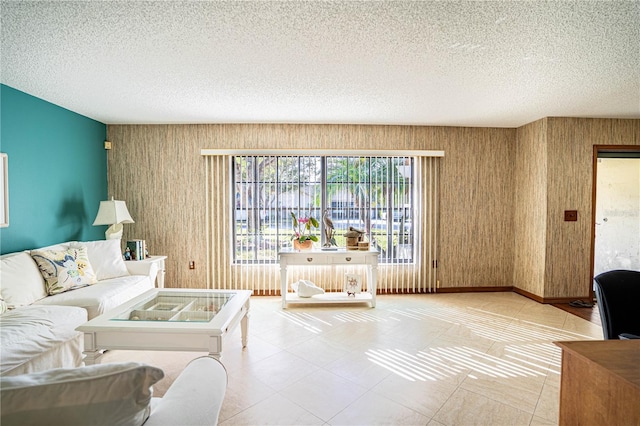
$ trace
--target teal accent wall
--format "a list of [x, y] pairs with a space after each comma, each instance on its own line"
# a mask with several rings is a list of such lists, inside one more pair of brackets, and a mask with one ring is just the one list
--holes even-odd
[[71, 240], [86, 241], [104, 239], [105, 226], [92, 226], [100, 201], [107, 199], [107, 160], [104, 142], [106, 135], [106, 125], [5, 85], [0, 85], [0, 152], [8, 154], [9, 194], [9, 227], [0, 228], [0, 254], [50, 245]]

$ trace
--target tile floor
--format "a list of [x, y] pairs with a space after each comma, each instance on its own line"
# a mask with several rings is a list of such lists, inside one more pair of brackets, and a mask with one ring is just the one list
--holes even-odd
[[319, 306], [295, 306], [282, 311], [277, 297], [252, 297], [248, 348], [242, 351], [239, 329], [228, 337], [222, 359], [229, 373], [229, 384], [220, 417], [220, 425], [430, 425], [557, 425], [561, 352], [552, 341], [602, 339], [602, 332], [599, 326], [550, 305], [542, 305], [513, 292], [378, 296], [376, 309], [363, 305]]

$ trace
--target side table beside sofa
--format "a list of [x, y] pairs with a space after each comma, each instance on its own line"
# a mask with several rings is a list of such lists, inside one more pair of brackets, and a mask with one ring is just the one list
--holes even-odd
[[[155, 284], [157, 288], [164, 288], [165, 266], [165, 261], [168, 257], [164, 255], [152, 255], [142, 260], [131, 260], [126, 262], [129, 268], [129, 264], [133, 264], [137, 263], [144, 264], [156, 264], [155, 268], [154, 268], [156, 272], [151, 275], [151, 280], [152, 284]], [[144, 266], [143, 269], [152, 268], [152, 266]]]

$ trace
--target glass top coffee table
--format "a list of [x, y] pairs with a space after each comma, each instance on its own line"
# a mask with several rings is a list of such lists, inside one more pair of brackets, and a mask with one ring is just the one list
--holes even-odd
[[84, 333], [85, 365], [98, 363], [103, 351], [108, 349], [135, 350], [200, 351], [220, 359], [222, 353], [223, 337], [234, 329], [240, 322], [243, 349], [247, 344], [248, 318], [251, 290], [207, 290], [185, 289], [153, 289], [92, 320], [75, 329]]

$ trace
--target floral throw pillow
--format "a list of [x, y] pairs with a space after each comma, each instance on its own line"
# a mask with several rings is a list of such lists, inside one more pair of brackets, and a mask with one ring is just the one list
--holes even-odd
[[45, 281], [45, 285], [47, 294], [52, 295], [80, 287], [97, 283], [96, 275], [88, 259], [86, 246], [78, 248], [72, 248], [63, 251], [41, 250], [32, 251], [31, 256], [37, 264], [40, 271]]

